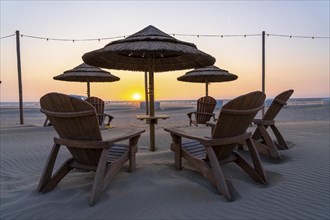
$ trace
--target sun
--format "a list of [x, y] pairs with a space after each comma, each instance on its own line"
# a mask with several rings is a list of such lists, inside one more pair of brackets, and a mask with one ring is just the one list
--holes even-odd
[[141, 94], [137, 93], [134, 93], [132, 96], [132, 97], [134, 101], [138, 101], [141, 100]]

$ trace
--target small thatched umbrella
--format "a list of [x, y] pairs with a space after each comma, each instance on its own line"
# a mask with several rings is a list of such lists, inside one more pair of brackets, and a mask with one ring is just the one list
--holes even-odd
[[177, 80], [186, 82], [199, 83], [205, 83], [206, 87], [206, 96], [208, 96], [208, 84], [212, 82], [219, 82], [232, 81], [237, 79], [238, 77], [237, 75], [230, 73], [226, 70], [221, 69], [215, 66], [207, 66], [209, 67], [198, 68], [188, 72], [184, 75], [181, 76], [177, 78]]
[[194, 44], [178, 40], [150, 25], [142, 30], [122, 40], [113, 41], [103, 48], [84, 54], [83, 57], [84, 62], [90, 65], [106, 68], [113, 69], [127, 70], [134, 71], [149, 72], [149, 84], [150, 118], [149, 122], [150, 126], [150, 150], [155, 151], [155, 143], [154, 134], [155, 130], [154, 125], [156, 122], [154, 108], [154, 72], [161, 72], [188, 69], [196, 68], [213, 65], [215, 61], [213, 57], [203, 52], [198, 50]]
[[87, 96], [90, 97], [90, 82], [111, 82], [118, 81], [121, 79], [118, 77], [113, 75], [109, 72], [103, 70], [97, 67], [91, 66], [84, 63], [83, 63], [70, 70], [65, 71], [64, 73], [54, 77], [52, 79], [65, 81], [82, 82], [87, 82]]

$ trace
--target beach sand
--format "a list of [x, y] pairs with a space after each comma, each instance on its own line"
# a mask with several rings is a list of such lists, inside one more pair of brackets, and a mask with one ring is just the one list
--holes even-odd
[[[36, 108], [25, 114], [25, 126], [16, 125], [18, 114], [8, 109], [1, 112], [0, 182], [1, 186], [0, 199], [0, 219], [264, 219], [330, 219], [330, 189], [329, 164], [330, 158], [329, 115], [330, 107], [326, 105], [307, 105], [305, 106], [286, 106], [277, 117], [277, 124], [284, 137], [290, 144], [290, 150], [281, 151], [282, 161], [275, 161], [261, 155], [261, 157], [269, 182], [266, 186], [256, 183], [234, 163], [223, 166], [223, 171], [235, 196], [235, 201], [227, 202], [205, 178], [197, 172], [184, 160], [183, 164], [184, 170], [178, 171], [174, 168], [174, 153], [169, 150], [171, 139], [170, 135], [162, 129], [165, 127], [178, 126], [192, 133], [203, 135], [210, 135], [210, 129], [202, 126], [195, 128], [189, 127], [186, 113], [193, 109], [185, 108], [168, 108], [156, 112], [160, 114], [167, 114], [171, 117], [156, 124], [156, 152], [149, 152], [149, 134], [148, 125], [136, 119], [135, 115], [143, 113], [140, 109], [118, 109], [107, 112], [114, 116], [112, 128], [101, 131], [107, 136], [116, 136], [127, 128], [131, 129], [137, 127], [146, 129], [139, 142], [139, 150], [137, 154], [137, 169], [131, 173], [126, 172], [127, 163], [109, 185], [96, 205], [89, 207], [88, 202], [94, 173], [71, 172], [50, 193], [42, 194], [37, 193], [38, 183], [56, 134], [52, 127], [41, 127], [44, 119]], [[68, 157], [69, 153], [64, 148], [59, 152], [57, 166]], [[248, 129], [253, 131], [255, 126]]]

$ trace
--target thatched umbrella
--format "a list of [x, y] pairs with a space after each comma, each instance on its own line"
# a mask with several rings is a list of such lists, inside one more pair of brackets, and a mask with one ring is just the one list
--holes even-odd
[[188, 72], [184, 75], [181, 76], [177, 78], [177, 80], [186, 82], [199, 83], [205, 83], [206, 87], [206, 96], [208, 96], [208, 87], [209, 83], [214, 82], [219, 82], [232, 81], [237, 79], [238, 77], [237, 75], [230, 73], [226, 70], [224, 70], [212, 65], [207, 67], [199, 68], [193, 70]]
[[133, 71], [149, 72], [149, 92], [150, 110], [149, 114], [150, 134], [150, 150], [155, 151], [154, 124], [158, 121], [155, 119], [154, 104], [154, 72], [161, 72], [188, 69], [196, 68], [213, 65], [215, 61], [215, 58], [203, 52], [198, 50], [194, 44], [178, 40], [150, 25], [142, 30], [122, 40], [114, 41], [108, 44], [103, 48], [84, 54], [83, 57], [84, 62], [90, 65], [112, 69], [128, 70]]
[[52, 79], [65, 81], [82, 82], [87, 82], [87, 96], [90, 97], [90, 82], [111, 82], [118, 81], [121, 79], [118, 77], [113, 75], [109, 72], [103, 70], [97, 67], [91, 66], [84, 63], [83, 63], [70, 70], [65, 71], [64, 73], [54, 77]]

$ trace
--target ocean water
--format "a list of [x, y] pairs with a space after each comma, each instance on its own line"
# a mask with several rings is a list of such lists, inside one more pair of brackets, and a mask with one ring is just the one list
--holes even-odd
[[[329, 97], [325, 98], [293, 98], [289, 99], [288, 104], [289, 105], [329, 105], [330, 99]], [[195, 107], [196, 105], [196, 100], [164, 100], [160, 101], [155, 101], [159, 103], [160, 107], [160, 108], [175, 107]], [[107, 107], [140, 108], [140, 102], [138, 101], [105, 101]], [[19, 107], [19, 102], [0, 102], [0, 109], [20, 108]], [[23, 102], [23, 107], [24, 109], [35, 108], [40, 108], [40, 106], [39, 102]], [[230, 100], [225, 99], [223, 100], [218, 100], [217, 99], [218, 103], [224, 104]], [[270, 104], [271, 103], [273, 99], [267, 99], [266, 102], [266, 106]]]

